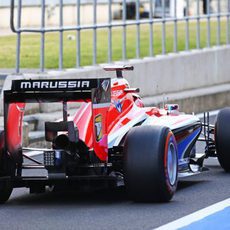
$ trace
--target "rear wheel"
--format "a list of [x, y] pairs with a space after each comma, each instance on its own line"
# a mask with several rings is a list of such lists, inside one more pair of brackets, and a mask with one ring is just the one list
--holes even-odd
[[230, 108], [224, 108], [218, 113], [216, 122], [215, 127], [215, 138], [216, 150], [218, 159], [221, 166], [226, 172], [230, 172]]
[[11, 194], [13, 189], [12, 184], [9, 180], [5, 181], [0, 181], [0, 204], [4, 204], [9, 198]]
[[[13, 162], [9, 159], [4, 156], [4, 131], [0, 131], [0, 204], [2, 204], [6, 202], [9, 198], [12, 192], [13, 188], [12, 184], [10, 179], [7, 179], [7, 177], [10, 177], [15, 175], [15, 166]], [[7, 173], [6, 171], [7, 169]]]
[[167, 202], [172, 198], [176, 190], [177, 184], [178, 167], [177, 150], [176, 142], [173, 134], [168, 127], [154, 126], [142, 126], [133, 128], [128, 134], [125, 143], [125, 184], [132, 199], [139, 201], [154, 201]]

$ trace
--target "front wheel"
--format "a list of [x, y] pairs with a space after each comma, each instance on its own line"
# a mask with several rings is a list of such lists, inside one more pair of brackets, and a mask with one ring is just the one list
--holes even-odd
[[230, 172], [230, 108], [224, 108], [218, 113], [215, 126], [215, 139], [216, 149], [218, 160], [221, 166], [226, 172]]
[[125, 184], [129, 193], [133, 200], [140, 201], [148, 201], [167, 202], [171, 200], [176, 190], [177, 186], [178, 164], [177, 147], [174, 135], [169, 128], [160, 126], [141, 126], [132, 128], [128, 134], [125, 143], [125, 163], [124, 167], [125, 175]]

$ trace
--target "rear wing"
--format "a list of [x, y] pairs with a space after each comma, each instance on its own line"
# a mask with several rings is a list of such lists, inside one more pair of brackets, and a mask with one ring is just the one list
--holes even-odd
[[[61, 102], [63, 103], [63, 121], [67, 123], [67, 101], [79, 101], [84, 100], [92, 102], [92, 114], [94, 135], [94, 151], [99, 158], [104, 161], [107, 159], [108, 150], [107, 139], [107, 124], [106, 119], [107, 111], [111, 101], [111, 82], [110, 78], [101, 78], [99, 79], [67, 79], [49, 80], [13, 80], [11, 90], [4, 91], [4, 119], [5, 141], [5, 149], [7, 153], [8, 151], [17, 163], [21, 160], [18, 157], [22, 147], [22, 122], [26, 103]], [[98, 138], [97, 133], [98, 121], [100, 125], [101, 130], [100, 134], [100, 138]]]
[[100, 79], [69, 79], [47, 80], [13, 80], [11, 90], [4, 91], [4, 102], [8, 103], [15, 102], [27, 102], [31, 103], [36, 102], [49, 102], [72, 101], [76, 101], [80, 99], [85, 99], [94, 100], [94, 93], [96, 90], [98, 95], [99, 90], [101, 94], [107, 94], [102, 97], [105, 101], [100, 101], [96, 100], [97, 104], [98, 103], [110, 102], [110, 78], [102, 78]]

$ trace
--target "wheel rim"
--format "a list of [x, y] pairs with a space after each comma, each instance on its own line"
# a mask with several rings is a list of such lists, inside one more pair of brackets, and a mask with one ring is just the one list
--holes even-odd
[[177, 177], [177, 161], [176, 150], [174, 145], [173, 142], [170, 141], [168, 145], [167, 160], [167, 169], [169, 181], [171, 185], [174, 185], [176, 181]]

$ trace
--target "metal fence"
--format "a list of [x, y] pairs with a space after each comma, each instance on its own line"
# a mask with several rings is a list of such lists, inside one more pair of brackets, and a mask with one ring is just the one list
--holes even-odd
[[[154, 51], [156, 32], [154, 29], [157, 25], [161, 30], [161, 54], [166, 55], [168, 52], [178, 52], [178, 44], [183, 40], [184, 44], [184, 50], [190, 50], [190, 40], [191, 34], [190, 27], [192, 22], [195, 27], [195, 49], [205, 48], [201, 44], [201, 22], [205, 27], [205, 47], [209, 47], [213, 45], [218, 46], [222, 44], [229, 44], [230, 40], [230, 0], [144, 0], [145, 1], [138, 0], [134, 1], [126, 0], [117, 1], [109, 0], [102, 4], [106, 5], [106, 10], [99, 13], [106, 15], [106, 21], [97, 23], [98, 5], [98, 0], [91, 0], [92, 13], [92, 23], [81, 23], [81, 10], [82, 4], [81, 0], [76, 0], [74, 7], [76, 15], [76, 21], [75, 25], [64, 25], [64, 0], [58, 0], [59, 21], [56, 26], [47, 26], [46, 21], [48, 2], [50, 0], [41, 0], [40, 9], [40, 27], [24, 27], [22, 24], [22, 16], [23, 0], [11, 0], [11, 30], [17, 34], [16, 69], [16, 73], [20, 72], [20, 67], [21, 37], [23, 33], [35, 33], [40, 34], [40, 71], [44, 72], [46, 65], [45, 54], [46, 42], [45, 38], [48, 33], [59, 33], [59, 44], [58, 65], [60, 70], [64, 68], [63, 63], [64, 42], [63, 35], [65, 31], [76, 31], [76, 43], [72, 50], [76, 50], [76, 59], [74, 68], [82, 66], [81, 51], [82, 53], [81, 36], [84, 31], [88, 30], [92, 30], [92, 60], [91, 64], [94, 65], [98, 64], [98, 31], [102, 29], [107, 31], [107, 55], [106, 61], [110, 63], [114, 61], [113, 54], [113, 31], [116, 27], [120, 29], [121, 43], [121, 60], [127, 60], [127, 45], [129, 42], [127, 38], [127, 30], [130, 26], [135, 27], [134, 37], [135, 35], [135, 55], [133, 58], [140, 58], [144, 55], [141, 55], [141, 26], [148, 26], [148, 52], [143, 56], [148, 56], [152, 57], [158, 53]], [[170, 25], [172, 29], [173, 48], [169, 51], [167, 49], [167, 26]], [[215, 27], [215, 44], [211, 43], [211, 28], [213, 22]], [[113, 5], [118, 4], [120, 8], [117, 13], [119, 14], [118, 18], [115, 20]], [[223, 43], [221, 40], [221, 31], [224, 30], [226, 35]], [[182, 37], [179, 37], [178, 26], [181, 30], [181, 22], [183, 26]], [[183, 16], [179, 16], [178, 5], [182, 6]], [[145, 12], [142, 11], [140, 7], [145, 7]], [[130, 16], [130, 11], [135, 15]], [[221, 22], [224, 21], [224, 28]]]

